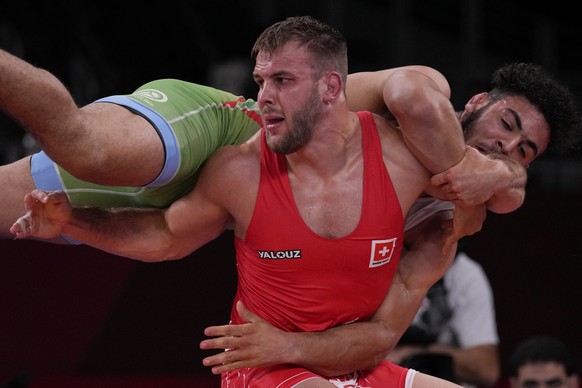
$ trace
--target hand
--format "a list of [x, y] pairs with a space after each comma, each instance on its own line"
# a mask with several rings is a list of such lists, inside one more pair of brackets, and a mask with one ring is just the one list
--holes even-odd
[[444, 195], [444, 198], [464, 206], [472, 206], [487, 202], [495, 194], [499, 187], [506, 180], [500, 179], [500, 168], [504, 162], [498, 159], [493, 159], [486, 155], [482, 154], [475, 148], [468, 146], [464, 157], [458, 164], [443, 172], [432, 177], [431, 184], [438, 187]]
[[410, 236], [412, 242], [407, 251], [403, 251], [397, 271], [397, 275], [401, 282], [405, 283], [407, 289], [424, 289], [428, 290], [434, 283], [440, 279], [449, 268], [456, 253], [456, 245], [453, 241], [445, 244], [451, 237], [453, 229], [453, 221], [450, 217], [450, 213], [446, 212], [438, 213], [407, 232]]
[[471, 235], [481, 230], [483, 222], [485, 221], [487, 213], [487, 209], [485, 204], [474, 206], [465, 206], [457, 204], [455, 207], [453, 214], [452, 230], [446, 239], [443, 246], [443, 253], [445, 253], [449, 250], [451, 246], [463, 237]]
[[34, 237], [45, 238], [51, 238], [59, 236], [62, 232], [63, 228], [70, 220], [72, 213], [72, 206], [65, 192], [59, 191], [46, 192], [41, 190], [35, 189], [30, 193], [25, 195], [24, 200], [26, 214], [18, 219], [9, 230], [18, 238]]
[[282, 331], [248, 310], [241, 301], [237, 301], [236, 307], [240, 317], [247, 323], [236, 325], [211, 326], [205, 329], [204, 335], [217, 338], [203, 340], [200, 344], [200, 349], [224, 349], [224, 351], [215, 355], [204, 358], [203, 365], [212, 367], [212, 373], [217, 374], [238, 369], [252, 367], [264, 367], [287, 362], [285, 357], [292, 351], [292, 344], [289, 340], [292, 334]]

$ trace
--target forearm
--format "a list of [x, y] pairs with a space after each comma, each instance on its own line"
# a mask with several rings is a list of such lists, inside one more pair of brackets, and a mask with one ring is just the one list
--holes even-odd
[[63, 234], [85, 244], [116, 255], [143, 261], [151, 262], [175, 259], [175, 253], [168, 242], [169, 240], [164, 232], [163, 214], [158, 209], [110, 209], [88, 208], [74, 208], [71, 219], [63, 227]]
[[367, 322], [358, 322], [332, 328], [322, 332], [314, 333], [294, 333], [294, 352], [289, 354], [290, 358], [286, 362], [302, 366], [315, 372], [327, 376], [333, 376], [347, 373], [360, 369], [369, 369], [374, 367], [388, 356], [412, 321], [428, 290], [409, 291], [400, 281], [396, 281], [390, 289], [382, 305], [373, 318]]
[[284, 362], [304, 367], [316, 373], [329, 377], [348, 373], [360, 369], [371, 369], [384, 359], [397, 341], [392, 333], [380, 322], [369, 321], [371, 322], [359, 322], [333, 328], [322, 332], [312, 333], [290, 333], [293, 351], [287, 354], [290, 358]]

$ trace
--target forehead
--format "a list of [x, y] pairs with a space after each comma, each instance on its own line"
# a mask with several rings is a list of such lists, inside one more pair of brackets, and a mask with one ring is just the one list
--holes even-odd
[[518, 379], [521, 381], [528, 379], [529, 380], [536, 380], [545, 381], [558, 378], [564, 380], [567, 378], [565, 367], [561, 364], [554, 362], [534, 362], [523, 365], [519, 368], [518, 375]]
[[300, 46], [298, 42], [290, 41], [272, 53], [267, 53], [260, 51], [257, 55], [253, 74], [263, 76], [273, 73], [303, 73], [310, 72], [312, 68], [312, 57], [309, 51], [304, 46]]
[[512, 115], [516, 113], [520, 120], [523, 135], [538, 145], [538, 153], [542, 153], [548, 146], [550, 139], [550, 128], [542, 113], [526, 98], [522, 96], [507, 96], [494, 103], [494, 108], [502, 115]]

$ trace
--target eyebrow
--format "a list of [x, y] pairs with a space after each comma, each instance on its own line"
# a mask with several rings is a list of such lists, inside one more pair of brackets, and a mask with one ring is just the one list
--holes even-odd
[[544, 381], [534, 379], [536, 378], [528, 379], [524, 380], [523, 383], [524, 385], [529, 386], [534, 385], [538, 386], [542, 384], [551, 386], [556, 384], [558, 383], [562, 383], [564, 382], [561, 378], [557, 377]]
[[[266, 76], [269, 78], [275, 78], [285, 76], [291, 76], [293, 75], [292, 72], [291, 72], [287, 70], [280, 70]], [[258, 78], [263, 79], [266, 77], [258, 75], [254, 70], [252, 74], [254, 79], [256, 80]]]
[[[513, 109], [509, 108], [507, 109], [514, 118], [518, 127], [520, 131], [523, 131], [522, 123], [521, 118], [517, 112]], [[538, 146], [532, 141], [527, 139], [526, 143], [531, 147], [534, 152], [534, 156], [535, 158], [538, 154]]]

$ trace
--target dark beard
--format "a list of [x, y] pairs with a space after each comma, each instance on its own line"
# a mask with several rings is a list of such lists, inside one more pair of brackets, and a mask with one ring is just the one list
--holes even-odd
[[291, 154], [302, 148], [312, 137], [313, 129], [321, 117], [322, 111], [322, 104], [317, 89], [317, 85], [314, 85], [309, 99], [302, 109], [292, 115], [292, 121], [294, 125], [280, 142], [276, 144], [272, 143], [268, 143], [271, 150], [276, 153], [281, 154]]
[[464, 119], [459, 121], [462, 127], [465, 142], [469, 145], [476, 147], [483, 153], [486, 154], [498, 153], [498, 151], [487, 146], [483, 144], [471, 144], [471, 136], [475, 133], [476, 129], [474, 124], [478, 121], [493, 102], [491, 102], [486, 105], [466, 115]]
[[474, 130], [474, 126], [473, 124], [481, 117], [483, 112], [483, 108], [480, 108], [470, 113], [463, 118], [460, 122], [463, 132], [465, 140], [473, 134]]

